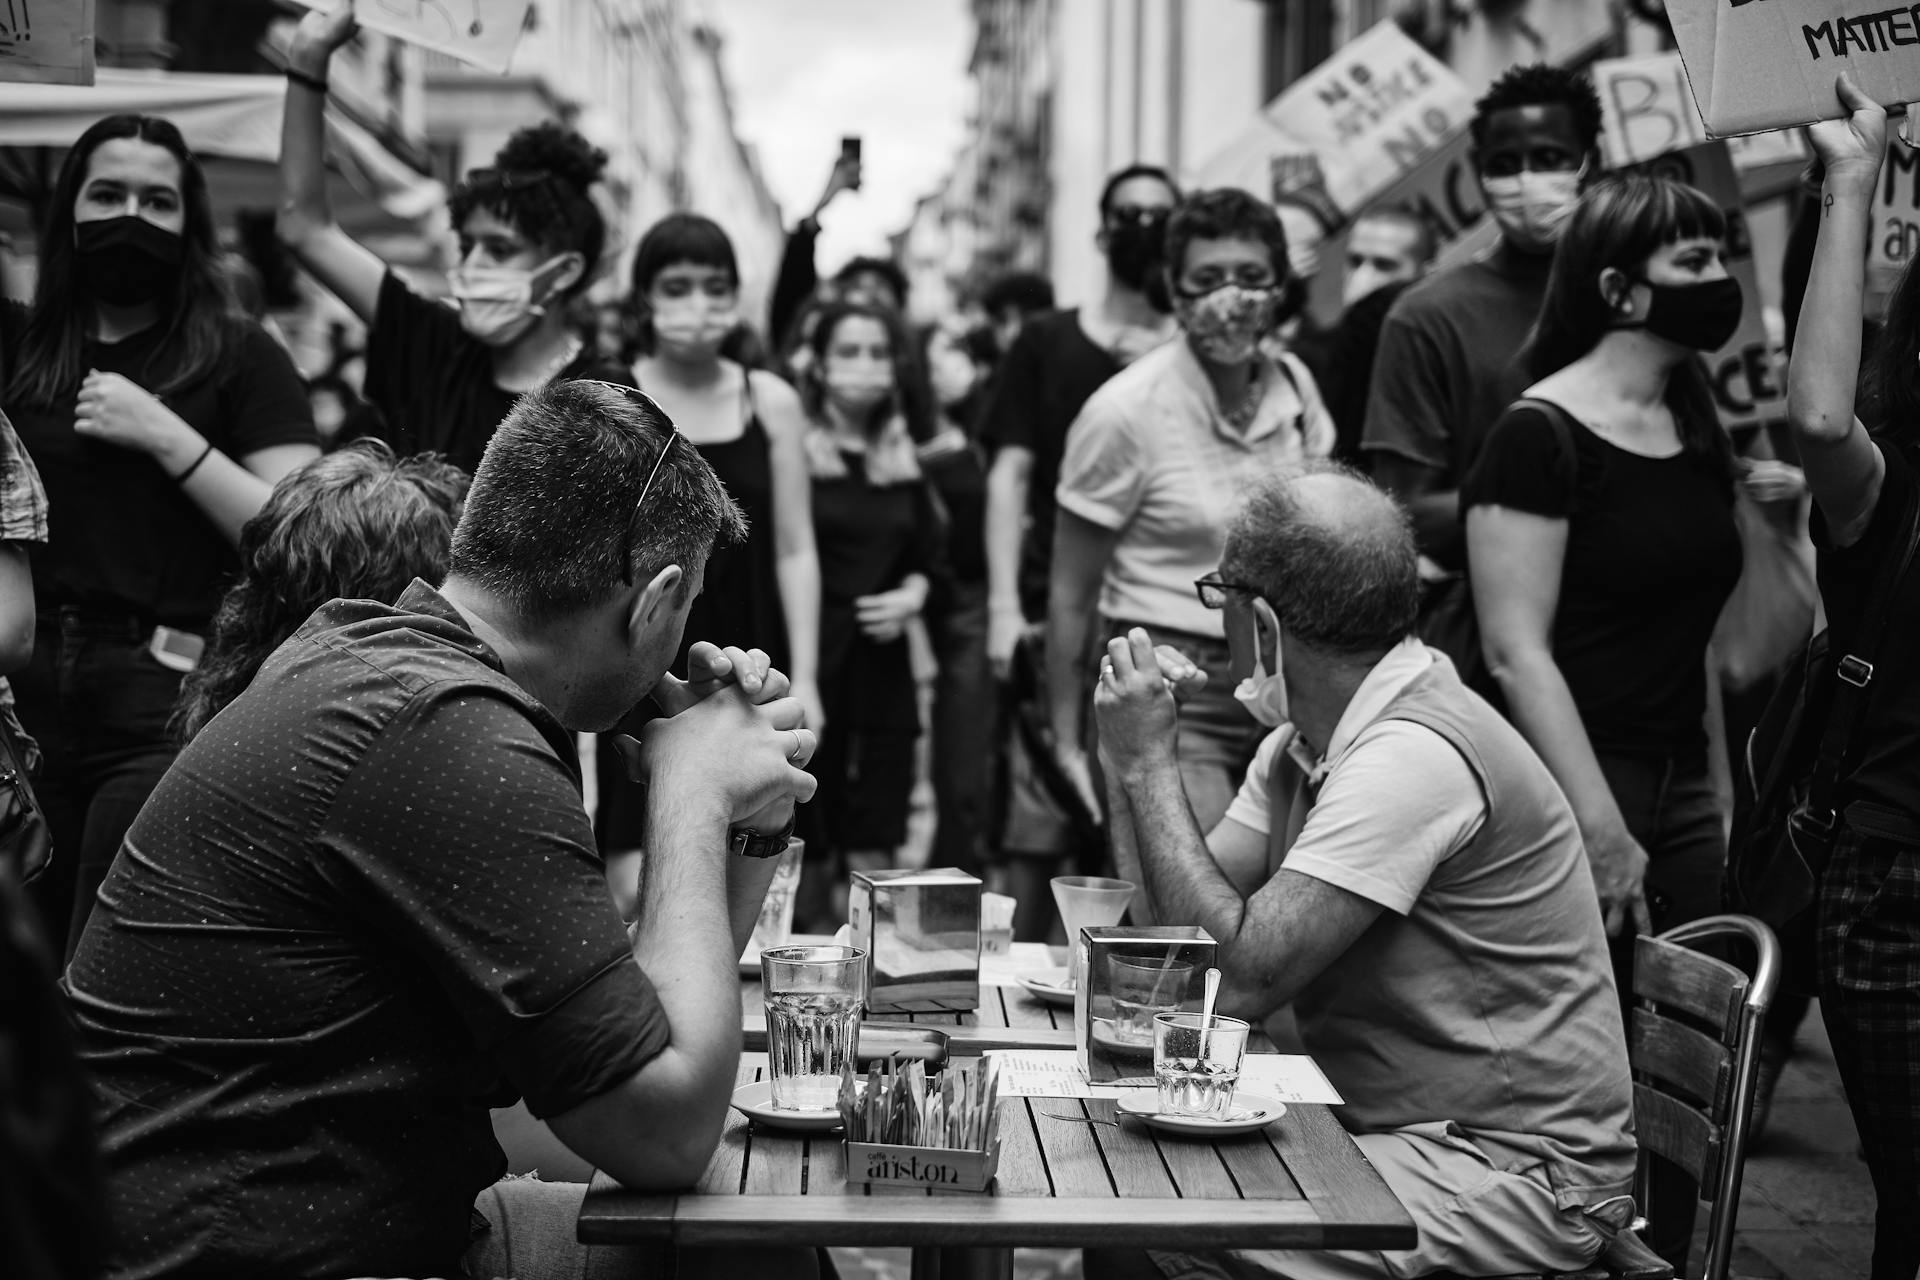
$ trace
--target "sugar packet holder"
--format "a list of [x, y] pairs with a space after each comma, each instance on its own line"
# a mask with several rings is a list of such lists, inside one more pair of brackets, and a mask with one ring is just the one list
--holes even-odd
[[851, 1069], [843, 1072], [840, 1100], [847, 1177], [850, 1182], [963, 1191], [983, 1191], [996, 1175], [1000, 1144], [997, 1129], [998, 1068], [988, 1061], [972, 1071], [951, 1068], [930, 1083], [924, 1064], [916, 1062], [869, 1068], [864, 1089], [856, 1089]]

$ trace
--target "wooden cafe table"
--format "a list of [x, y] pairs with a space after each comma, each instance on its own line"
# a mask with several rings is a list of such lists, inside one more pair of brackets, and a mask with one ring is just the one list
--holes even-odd
[[[1001, 1151], [996, 1180], [984, 1194], [849, 1184], [839, 1136], [777, 1133], [731, 1112], [717, 1152], [694, 1190], [676, 1193], [634, 1193], [597, 1174], [577, 1224], [583, 1243], [611, 1244], [667, 1239], [681, 1245], [912, 1247], [914, 1277], [1010, 1276], [1014, 1247], [1397, 1249], [1413, 1247], [1417, 1234], [1407, 1213], [1324, 1105], [1290, 1104], [1284, 1117], [1252, 1134], [1208, 1140], [1159, 1136], [1106, 1100], [1002, 1098], [999, 1119]], [[914, 1015], [913, 1022], [944, 1023], [956, 1057], [990, 1047], [1063, 1047], [1071, 1044], [1071, 1011], [1045, 1007], [1020, 988], [987, 986], [977, 1015]], [[739, 1084], [765, 1078], [765, 1053], [749, 1051], [741, 1060]]]

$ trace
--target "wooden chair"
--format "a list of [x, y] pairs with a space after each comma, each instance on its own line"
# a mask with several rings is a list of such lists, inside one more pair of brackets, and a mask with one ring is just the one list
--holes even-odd
[[[1637, 1139], [1641, 1149], [1673, 1161], [1696, 1179], [1709, 1209], [1708, 1250], [1701, 1280], [1727, 1280], [1759, 1061], [1761, 1032], [1778, 984], [1781, 957], [1775, 936], [1764, 923], [1743, 915], [1717, 915], [1681, 925], [1661, 935], [1637, 939], [1629, 1055], [1634, 1072], [1634, 1110]], [[1695, 950], [1700, 944], [1745, 943], [1757, 956], [1750, 976], [1733, 965]], [[1642, 1159], [1636, 1181], [1636, 1200], [1646, 1206], [1648, 1166]]]
[[[1761, 1031], [1778, 983], [1780, 961], [1777, 941], [1768, 926], [1747, 916], [1717, 915], [1679, 926], [1659, 936], [1637, 938], [1629, 1058], [1634, 1074], [1634, 1116], [1639, 1147], [1676, 1163], [1697, 1180], [1710, 1209], [1708, 1254], [1701, 1280], [1727, 1280], [1758, 1066]], [[1539, 1277], [1503, 1277], [1498, 1280], [1672, 1280], [1673, 1270], [1630, 1230], [1622, 1232], [1586, 1271]], [[1752, 975], [1692, 948], [1700, 943], [1747, 942], [1758, 955]], [[1637, 1170], [1635, 1196], [1641, 1207], [1647, 1205], [1648, 1164], [1643, 1158]]]

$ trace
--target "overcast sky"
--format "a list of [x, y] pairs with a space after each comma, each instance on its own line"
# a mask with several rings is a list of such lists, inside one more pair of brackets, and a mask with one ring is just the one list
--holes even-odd
[[864, 190], [840, 196], [824, 217], [818, 262], [824, 274], [855, 254], [886, 252], [886, 236], [903, 228], [917, 199], [939, 186], [962, 139], [970, 100], [966, 69], [973, 36], [967, 0], [704, 0], [705, 13], [724, 37], [723, 58], [735, 97], [738, 131], [757, 151], [764, 173], [790, 224], [812, 208], [830, 173], [844, 134], [863, 137]]

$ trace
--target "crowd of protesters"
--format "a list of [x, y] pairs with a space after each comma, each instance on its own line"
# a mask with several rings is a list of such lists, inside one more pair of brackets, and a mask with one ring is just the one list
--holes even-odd
[[[1718, 911], [1730, 816], [1722, 618], [1743, 582], [1749, 515], [1810, 530], [1835, 643], [1850, 641], [1919, 501], [1910, 422], [1920, 410], [1920, 278], [1869, 317], [1862, 263], [1886, 116], [1842, 81], [1849, 118], [1812, 128], [1824, 198], [1810, 202], [1787, 464], [1729, 440], [1701, 365], [1756, 304], [1729, 274], [1724, 210], [1671, 179], [1601, 172], [1599, 100], [1580, 76], [1541, 65], [1509, 71], [1477, 105], [1472, 158], [1499, 240], [1481, 256], [1436, 268], [1436, 231], [1407, 208], [1368, 209], [1345, 227], [1340, 316], [1313, 324], [1296, 210], [1136, 164], [1113, 174], [1087, 216], [1107, 267], [1101, 290], [1060, 310], [1044, 276], [1009, 274], [956, 314], [913, 323], [908, 279], [887, 259], [856, 259], [824, 281], [813, 266], [819, 212], [862, 177], [850, 152], [790, 239], [765, 327], [742, 313], [740, 266], [718, 222], [679, 212], [643, 230], [612, 321], [582, 329], [579, 302], [619, 254], [593, 194], [606, 157], [562, 125], [525, 128], [453, 191], [449, 307], [346, 236], [326, 207], [322, 116], [330, 58], [355, 32], [348, 12], [309, 15], [290, 49], [279, 233], [292, 257], [366, 325], [364, 371], [302, 378], [281, 344], [235, 300], [200, 163], [166, 120], [116, 115], [75, 141], [49, 198], [34, 302], [0, 307], [0, 662], [8, 752], [31, 762], [55, 855], [21, 895], [20, 867], [0, 867], [0, 952], [23, 957], [0, 1064], [29, 1063], [42, 1083], [1, 1097], [3, 1161], [34, 1172], [0, 1186], [0, 1229], [55, 1215], [106, 1227], [46, 1238], [22, 1274], [447, 1274], [571, 1247], [525, 1222], [563, 1221], [580, 1190], [506, 1182], [486, 1108], [523, 1096], [563, 1142], [636, 1187], [696, 1177], [716, 1141], [739, 1006], [732, 971], [772, 865], [717, 856], [740, 838], [806, 839], [798, 927], [828, 932], [844, 918], [847, 874], [900, 862], [924, 759], [937, 820], [930, 855], [1014, 895], [1019, 937], [1047, 936], [1050, 876], [1116, 866], [1147, 883], [1136, 917], [1205, 924], [1224, 941], [1230, 1002], [1265, 1017], [1297, 1001], [1307, 1042], [1335, 1063], [1354, 1041], [1360, 949], [1429, 994], [1367, 997], [1384, 1035], [1409, 1018], [1408, 1053], [1471, 1015], [1446, 967], [1533, 954], [1578, 1000], [1503, 969], [1502, 1000], [1544, 1000], [1541, 1026], [1491, 1017], [1459, 1043], [1503, 1062], [1526, 1129], [1493, 1123], [1487, 1082], [1421, 1095], [1444, 1115], [1380, 1106], [1369, 1153], [1416, 1215], [1435, 1268], [1580, 1266], [1614, 1230], [1631, 1153], [1622, 1026], [1635, 938]], [[1851, 772], [1807, 957], [1879, 1197], [1874, 1278], [1911, 1280], [1920, 1266], [1920, 776], [1912, 766], [1920, 671], [1888, 652]], [[1362, 1275], [1353, 1258], [1088, 1256], [1094, 1274]], [[1698, 1189], [1667, 1165], [1652, 1180], [1650, 1244], [1683, 1268]], [[1453, 1236], [1426, 1234], [1491, 1159], [1508, 1198]], [[811, 1274], [813, 1255], [683, 1258], [682, 1272]], [[1547, 905], [1553, 937], [1511, 915], [1465, 867]], [[1468, 1160], [1410, 1132], [1421, 1118], [1488, 1135]], [[1540, 1075], [1562, 1051], [1587, 1092], [1572, 1119]], [[598, 734], [594, 813], [580, 806], [580, 733]], [[1912, 574], [1893, 583], [1895, 631], [1920, 609]], [[1368, 724], [1403, 701], [1426, 739]], [[1537, 852], [1525, 868], [1487, 833]], [[63, 966], [66, 1019], [45, 989]]]

